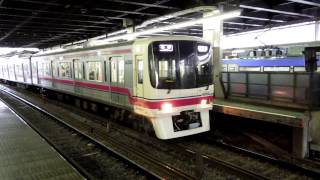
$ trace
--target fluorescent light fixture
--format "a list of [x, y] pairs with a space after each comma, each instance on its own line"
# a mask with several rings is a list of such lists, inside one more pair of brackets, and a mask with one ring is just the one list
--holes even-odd
[[221, 21], [221, 20], [233, 18], [238, 16], [241, 14], [241, 10], [236, 10], [232, 11], [216, 15], [200, 18], [201, 19], [192, 20], [171, 25], [150, 29], [144, 31], [127, 34], [108, 38], [94, 42], [93, 41], [93, 45], [100, 45], [109, 43], [113, 41], [124, 39], [133, 39], [139, 36], [145, 35], [162, 32], [164, 31], [182, 28], [195, 25], [197, 24], [201, 24], [214, 21]]
[[128, 32], [128, 29], [124, 29], [110, 33], [107, 34], [107, 37], [112, 36], [118, 35], [119, 34], [123, 34]]
[[37, 48], [14, 48], [4, 47], [0, 47], [0, 55], [4, 55], [15, 51], [20, 52], [25, 51], [23, 50], [28, 51], [34, 51], [36, 52], [40, 50]]

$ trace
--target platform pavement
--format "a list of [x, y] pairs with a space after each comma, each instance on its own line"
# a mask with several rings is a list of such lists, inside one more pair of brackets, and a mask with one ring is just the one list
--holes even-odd
[[84, 179], [79, 172], [75, 169], [39, 135], [3, 103], [4, 102], [0, 101], [0, 179], [4, 180], [9, 179], [64, 179], [68, 180], [77, 179]]

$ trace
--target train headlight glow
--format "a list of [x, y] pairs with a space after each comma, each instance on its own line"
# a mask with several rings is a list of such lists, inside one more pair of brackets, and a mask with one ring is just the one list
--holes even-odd
[[173, 111], [173, 107], [171, 103], [163, 103], [161, 106], [161, 111], [164, 113], [169, 113]]
[[203, 106], [207, 106], [208, 102], [208, 100], [206, 99], [202, 99], [200, 105]]

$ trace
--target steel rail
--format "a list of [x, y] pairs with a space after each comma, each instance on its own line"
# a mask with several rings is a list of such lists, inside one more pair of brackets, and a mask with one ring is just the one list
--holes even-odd
[[[82, 132], [79, 128], [67, 123], [62, 119], [54, 115], [29, 101], [22, 98], [6, 90], [1, 88], [0, 90], [8, 94], [12, 97], [18, 100], [44, 114], [55, 120], [66, 127], [72, 130], [77, 132], [77, 133], [102, 147], [103, 147], [113, 154], [128, 162], [133, 165], [140, 169], [154, 178], [158, 179], [162, 179], [170, 177], [176, 179], [188, 179], [192, 180], [197, 178], [182, 171], [166, 163], [162, 162], [158, 159], [152, 157], [152, 155], [145, 154], [145, 153], [133, 147], [129, 147], [116, 141], [117, 140], [107, 139], [104, 143], [92, 137], [84, 132]], [[121, 153], [116, 150], [117, 148], [127, 152], [125, 153], [131, 153], [141, 158], [150, 163], [154, 166], [158, 166], [156, 168], [162, 172], [162, 174], [159, 174], [133, 161]], [[77, 163], [67, 157], [64, 156], [72, 165], [87, 177], [91, 180], [89, 173], [84, 171]], [[28, 123], [35, 130], [53, 146], [54, 146], [46, 136], [38, 129], [34, 126], [32, 124]], [[105, 142], [110, 142], [107, 144], [111, 144], [115, 147], [106, 146]], [[63, 155], [63, 152], [57, 148], [57, 151]], [[167, 176], [163, 176], [164, 173]]]

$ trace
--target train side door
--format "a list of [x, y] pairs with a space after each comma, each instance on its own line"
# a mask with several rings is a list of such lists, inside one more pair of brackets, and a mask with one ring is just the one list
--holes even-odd
[[77, 82], [80, 81], [82, 81], [84, 76], [83, 67], [83, 62], [78, 59], [74, 59], [72, 60], [73, 62], [73, 68], [75, 84], [74, 89], [75, 93], [80, 94], [82, 94], [82, 88], [78, 86], [77, 87]]
[[118, 61], [120, 57], [116, 56], [112, 56], [109, 58], [110, 68], [110, 84], [111, 100], [115, 103], [119, 103], [119, 96], [117, 92], [119, 86], [118, 79]]
[[136, 96], [139, 97], [144, 97], [143, 80], [143, 69], [144, 63], [143, 65], [143, 60], [142, 56], [138, 55], [139, 56], [135, 56], [135, 74], [136, 78], [135, 76], [136, 82], [135, 80], [136, 90]]
[[32, 83], [34, 84], [38, 84], [39, 83], [38, 74], [38, 62], [37, 61], [33, 61], [32, 64], [32, 68], [31, 66], [32, 70]]

